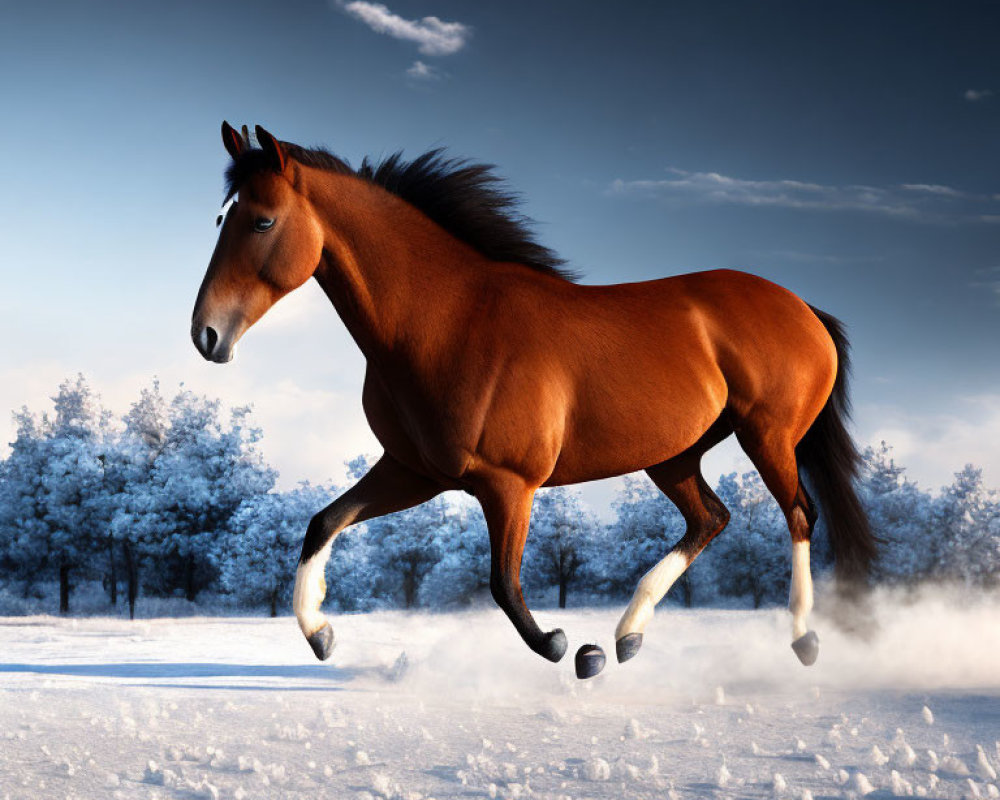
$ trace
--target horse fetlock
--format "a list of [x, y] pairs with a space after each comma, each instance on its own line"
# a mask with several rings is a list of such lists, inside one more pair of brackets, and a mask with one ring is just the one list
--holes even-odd
[[809, 561], [809, 541], [795, 541], [792, 547], [792, 576], [789, 599], [789, 609], [793, 617], [793, 636], [798, 639], [804, 636], [807, 630], [807, 618], [813, 607], [813, 589]]
[[654, 590], [647, 576], [640, 583], [631, 602], [622, 617], [615, 631], [616, 640], [629, 634], [634, 633], [641, 635], [648, 623], [652, 619], [656, 603], [660, 599], [654, 594]]
[[640, 636], [652, 614], [645, 604], [639, 605], [633, 603], [628, 608], [619, 623], [615, 631], [616, 640], [632, 633], [638, 633]]
[[323, 567], [315, 558], [300, 564], [297, 570], [293, 598], [293, 608], [303, 634], [308, 638], [320, 631], [324, 626], [328, 627], [325, 617], [320, 610], [326, 591], [326, 584], [323, 574]]

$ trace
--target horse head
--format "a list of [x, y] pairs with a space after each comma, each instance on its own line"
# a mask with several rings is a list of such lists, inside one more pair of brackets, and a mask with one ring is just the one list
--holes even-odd
[[322, 256], [324, 231], [309, 202], [295, 189], [297, 165], [288, 156], [285, 145], [258, 125], [255, 132], [259, 148], [251, 147], [245, 126], [243, 136], [224, 121], [222, 128], [223, 142], [232, 159], [227, 175], [228, 187], [226, 202], [232, 201], [221, 223], [219, 238], [200, 288], [192, 316], [191, 336], [197, 349], [206, 360], [224, 364], [232, 359], [236, 342], [278, 300], [303, 284], [313, 275]]

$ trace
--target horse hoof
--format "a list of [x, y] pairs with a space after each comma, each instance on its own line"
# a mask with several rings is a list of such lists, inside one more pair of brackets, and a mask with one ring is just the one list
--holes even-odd
[[634, 657], [638, 652], [642, 645], [643, 637], [643, 633], [630, 633], [616, 641], [616, 655], [619, 663], [623, 663]]
[[327, 660], [331, 655], [335, 645], [335, 639], [333, 629], [329, 623], [325, 623], [322, 627], [311, 635], [306, 638], [314, 653], [319, 660]]
[[602, 648], [595, 644], [581, 646], [575, 657], [575, 662], [576, 676], [580, 679], [587, 679], [595, 676], [601, 672], [606, 664], [606, 657]]
[[541, 647], [538, 652], [545, 658], [553, 662], [559, 662], [567, 651], [568, 643], [566, 636], [562, 629], [556, 629], [544, 635]]
[[819, 640], [817, 634], [813, 631], [809, 631], [791, 643], [791, 647], [802, 664], [806, 666], [811, 666], [816, 662], [819, 650]]

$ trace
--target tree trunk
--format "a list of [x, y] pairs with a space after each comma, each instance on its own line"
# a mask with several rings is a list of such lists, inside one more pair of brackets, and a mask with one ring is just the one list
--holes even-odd
[[415, 606], [417, 584], [416, 577], [413, 570], [409, 570], [404, 573], [403, 589], [404, 587], [404, 602], [406, 610]]
[[60, 613], [65, 614], [69, 613], [70, 584], [69, 581], [70, 565], [61, 562], [59, 570], [60, 590]]
[[117, 607], [117, 585], [116, 562], [114, 555], [113, 548], [114, 540], [110, 533], [107, 538], [110, 576], [110, 599], [112, 607]]
[[186, 599], [190, 602], [194, 602], [196, 598], [195, 575], [195, 559], [193, 553], [189, 553], [185, 569], [186, 575], [185, 585]]
[[137, 566], [130, 541], [124, 541], [123, 546], [124, 554], [126, 563], [128, 592], [128, 600], [130, 620], [134, 620], [135, 614], [135, 606], [138, 588], [137, 575]]
[[273, 618], [277, 616], [277, 611], [278, 593], [277, 588], [271, 592], [270, 605], [271, 617]]
[[560, 578], [559, 583], [559, 608], [564, 609], [566, 608], [567, 589], [567, 580], [564, 578]]

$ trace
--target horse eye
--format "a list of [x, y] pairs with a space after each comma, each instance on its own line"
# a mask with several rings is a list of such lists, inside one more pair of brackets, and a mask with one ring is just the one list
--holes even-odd
[[264, 232], [270, 229], [274, 225], [275, 219], [260, 217], [254, 221], [254, 230], [257, 232]]

